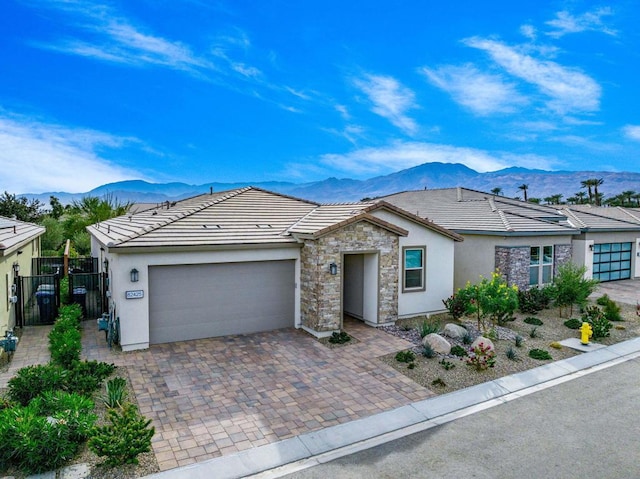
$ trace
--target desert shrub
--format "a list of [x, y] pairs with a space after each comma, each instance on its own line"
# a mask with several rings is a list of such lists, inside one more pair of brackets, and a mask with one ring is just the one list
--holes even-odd
[[62, 367], [52, 364], [38, 365], [24, 367], [17, 371], [16, 375], [8, 381], [8, 395], [11, 400], [25, 406], [33, 399], [46, 391], [60, 390], [65, 388], [67, 373]]
[[555, 305], [560, 309], [560, 316], [563, 316], [563, 310], [569, 309], [569, 317], [573, 312], [573, 305], [578, 304], [581, 308], [585, 305], [589, 296], [594, 290], [599, 280], [588, 279], [584, 276], [587, 270], [586, 266], [578, 266], [572, 263], [567, 263], [558, 267], [557, 273], [553, 280], [553, 285], [555, 292]]
[[462, 357], [467, 356], [467, 350], [463, 347], [459, 345], [455, 345], [451, 347], [450, 354], [454, 355], [455, 356]]
[[466, 345], [468, 345], [472, 344], [475, 338], [474, 337], [471, 333], [467, 331], [463, 336], [462, 339], [462, 343]]
[[422, 351], [422, 355], [427, 358], [434, 358], [437, 354], [436, 352], [430, 344], [424, 344]]
[[490, 280], [481, 276], [480, 282], [476, 284], [467, 283], [467, 285], [456, 293], [462, 297], [467, 305], [466, 313], [476, 316], [478, 324], [478, 329], [485, 334], [489, 327], [487, 320], [491, 321], [495, 325], [503, 325], [507, 322], [513, 320], [513, 314], [518, 306], [518, 290], [516, 286], [508, 286], [505, 280], [498, 272], [493, 272]]
[[508, 359], [514, 361], [519, 361], [520, 359], [519, 355], [518, 355], [517, 351], [510, 346], [506, 351], [505, 354]]
[[531, 349], [529, 352], [529, 357], [530, 357], [537, 360], [548, 360], [552, 359], [552, 357], [549, 353], [548, 351], [540, 349]]
[[489, 346], [482, 343], [479, 343], [476, 347], [471, 350], [469, 356], [466, 361], [466, 364], [479, 371], [494, 367], [496, 362], [496, 355], [494, 349]]
[[91, 451], [99, 456], [107, 458], [103, 461], [104, 465], [116, 467], [128, 464], [138, 464], [137, 455], [151, 451], [151, 440], [155, 432], [150, 420], [141, 415], [133, 404], [128, 403], [121, 408], [114, 408], [107, 411], [109, 424], [95, 428], [88, 445]]
[[515, 345], [516, 347], [520, 347], [523, 345], [524, 339], [522, 336], [518, 335], [516, 335], [514, 341], [515, 341]]
[[66, 424], [69, 429], [68, 433], [71, 440], [78, 442], [82, 442], [86, 440], [97, 417], [93, 414], [94, 406], [93, 401], [85, 396], [73, 393], [69, 393], [62, 391], [48, 391], [33, 400], [28, 407], [33, 407], [37, 414], [46, 417], [50, 417]]
[[432, 387], [433, 386], [444, 387], [446, 387], [446, 383], [440, 378], [439, 377], [435, 379], [431, 382]]
[[405, 350], [407, 351], [401, 351], [397, 353], [395, 357], [396, 361], [406, 363], [410, 363], [414, 361], [416, 357], [414, 353], [410, 350]]
[[608, 295], [605, 294], [596, 300], [597, 304], [602, 306], [603, 313], [606, 319], [614, 322], [619, 321], [623, 321], [621, 314], [621, 309], [619, 305], [614, 301], [610, 299]]
[[59, 365], [68, 370], [75, 361], [79, 361], [81, 349], [81, 334], [79, 329], [70, 329], [52, 330], [49, 336], [49, 347], [51, 354], [51, 361], [55, 364]]
[[451, 362], [446, 360], [443, 358], [440, 362], [439, 364], [446, 370], [449, 370], [455, 368], [455, 364]]
[[106, 390], [103, 399], [104, 404], [109, 408], [121, 407], [127, 396], [126, 384], [126, 380], [120, 377], [116, 377], [106, 382]]
[[341, 331], [339, 332], [333, 332], [331, 336], [329, 337], [328, 341], [333, 344], [343, 344], [352, 340], [348, 333], [344, 332], [345, 331]]
[[537, 327], [533, 327], [530, 331], [529, 333], [529, 337], [533, 339], [536, 338], [540, 337], [540, 334]]
[[527, 290], [518, 290], [518, 302], [520, 311], [525, 314], [535, 314], [549, 307], [553, 299], [553, 289], [547, 286], [540, 288], [534, 287]]
[[418, 330], [419, 333], [422, 338], [430, 334], [439, 333], [441, 329], [441, 325], [437, 322], [433, 323], [425, 320], [419, 325]]
[[561, 343], [557, 341], [556, 341], [549, 343], [549, 346], [555, 349], [561, 350], [563, 347]]
[[528, 324], [533, 325], [540, 326], [544, 324], [543, 321], [538, 318], [534, 317], [526, 317], [523, 321]]
[[571, 318], [563, 323], [567, 328], [574, 329], [579, 329], [583, 322], [576, 318]]
[[610, 330], [613, 325], [605, 316], [601, 309], [596, 306], [588, 306], [582, 316], [582, 320], [590, 324], [593, 332], [593, 339], [608, 337], [610, 334]]
[[468, 306], [466, 299], [463, 295], [454, 294], [450, 297], [442, 301], [445, 307], [453, 319], [457, 321], [465, 314]]
[[81, 319], [83, 314], [82, 309], [80, 305], [74, 303], [74, 304], [65, 305], [60, 308], [58, 312], [58, 318], [56, 322], [61, 319], [70, 319], [76, 321], [76, 328]]

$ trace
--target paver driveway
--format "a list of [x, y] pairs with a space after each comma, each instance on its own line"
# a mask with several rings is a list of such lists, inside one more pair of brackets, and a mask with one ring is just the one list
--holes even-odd
[[378, 356], [410, 347], [410, 343], [356, 322], [348, 322], [347, 329], [359, 342], [330, 350], [304, 332], [288, 329], [256, 334], [155, 345], [145, 351], [122, 353], [111, 353], [106, 346], [103, 333], [98, 333], [91, 327], [86, 327], [83, 336], [83, 356], [127, 366], [142, 414], [152, 419], [156, 430], [152, 445], [162, 471], [168, 469], [284, 439], [306, 432], [349, 421], [411, 403], [429, 397], [433, 394], [377, 360]]

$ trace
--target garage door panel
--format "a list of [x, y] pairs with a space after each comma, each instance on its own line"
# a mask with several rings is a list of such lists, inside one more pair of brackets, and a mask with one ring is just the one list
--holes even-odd
[[255, 332], [294, 326], [295, 261], [266, 261], [262, 262], [197, 265], [156, 266], [149, 269], [150, 293], [150, 343], [157, 343]]
[[613, 281], [623, 279], [627, 279], [631, 277], [631, 259], [632, 242], [625, 242], [623, 243], [602, 243], [594, 245], [593, 266], [593, 277], [601, 281]]

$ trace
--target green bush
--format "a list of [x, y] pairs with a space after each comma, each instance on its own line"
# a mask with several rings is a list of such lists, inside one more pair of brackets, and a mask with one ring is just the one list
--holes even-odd
[[42, 394], [43, 392], [64, 389], [68, 373], [61, 366], [50, 364], [38, 365], [24, 367], [17, 371], [16, 375], [8, 381], [8, 395], [11, 400], [25, 406], [34, 398]]
[[68, 391], [84, 395], [90, 395], [100, 387], [104, 380], [112, 374], [116, 367], [112, 364], [94, 361], [80, 361], [74, 362], [71, 368], [68, 372], [65, 386]]
[[529, 357], [530, 357], [537, 360], [550, 360], [553, 358], [552, 357], [548, 351], [540, 349], [533, 349], [529, 351]]
[[68, 319], [75, 320], [77, 328], [83, 314], [82, 309], [80, 305], [74, 303], [74, 304], [65, 305], [60, 308], [58, 314], [58, 320], [63, 319]]
[[612, 327], [612, 323], [607, 319], [602, 311], [596, 306], [588, 306], [582, 316], [583, 321], [588, 323], [591, 325], [593, 333], [593, 339], [603, 338], [610, 336], [610, 330]]
[[527, 290], [518, 290], [518, 302], [520, 311], [525, 314], [535, 314], [549, 307], [553, 299], [553, 289], [547, 286], [540, 288], [534, 287]]
[[520, 358], [516, 350], [511, 346], [506, 350], [505, 354], [508, 359], [514, 361], [518, 361], [521, 359]]
[[49, 336], [50, 342], [49, 347], [51, 354], [51, 361], [55, 364], [59, 365], [66, 369], [71, 368], [72, 364], [80, 359], [81, 345], [81, 334], [79, 330], [75, 329], [67, 329], [65, 330], [52, 330]]
[[333, 344], [343, 344], [347, 342], [351, 341], [351, 337], [346, 332], [342, 331], [340, 332], [333, 332], [331, 336], [329, 337], [328, 341]]
[[433, 323], [426, 320], [419, 325], [418, 331], [422, 339], [423, 338], [430, 334], [439, 333], [441, 329], [440, 323]]
[[598, 280], [584, 278], [587, 270], [586, 266], [578, 266], [572, 263], [566, 263], [558, 268], [557, 273], [553, 280], [553, 286], [555, 290], [555, 305], [559, 307], [560, 312], [560, 316], [563, 316], [563, 310], [569, 309], [569, 316], [573, 315], [573, 305], [578, 304], [581, 308], [585, 305], [590, 294], [595, 290]]
[[543, 325], [544, 324], [543, 321], [538, 318], [534, 317], [528, 317], [523, 320], [523, 321], [528, 324], [539, 326]]
[[106, 392], [103, 398], [104, 404], [109, 408], [121, 407], [127, 395], [126, 384], [126, 380], [120, 377], [116, 377], [106, 382]]
[[602, 306], [604, 316], [608, 321], [612, 321], [614, 322], [619, 321], [623, 321], [621, 314], [621, 309], [616, 302], [610, 299], [608, 295], [604, 294], [604, 295], [597, 299], [597, 304]]
[[463, 295], [454, 294], [450, 297], [442, 301], [445, 307], [453, 319], [457, 321], [465, 314], [468, 306], [466, 299]]
[[453, 356], [463, 357], [467, 356], [467, 350], [463, 347], [459, 345], [455, 345], [451, 347], [450, 354], [455, 355]]
[[467, 331], [463, 336], [462, 339], [463, 344], [468, 345], [472, 344], [475, 338], [474, 338], [473, 334]]
[[566, 327], [572, 329], [576, 330], [580, 328], [583, 322], [576, 318], [571, 318], [563, 323]]
[[60, 280], [60, 302], [64, 305], [68, 304], [69, 300], [69, 281], [67, 276], [66, 276]]
[[134, 405], [127, 403], [124, 407], [111, 409], [107, 411], [109, 424], [95, 429], [89, 441], [89, 449], [99, 456], [107, 458], [103, 461], [104, 465], [116, 467], [128, 464], [138, 464], [137, 455], [151, 450], [151, 440], [156, 431], [151, 425], [151, 420], [141, 416]]
[[4, 466], [13, 465], [23, 472], [29, 474], [41, 473], [56, 469], [63, 465], [75, 455], [79, 447], [79, 442], [75, 441], [73, 427], [68, 424], [64, 418], [64, 413], [60, 416], [49, 417], [38, 414], [38, 404], [31, 404], [25, 407], [18, 406], [0, 411], [0, 458]]
[[28, 406], [35, 409], [36, 414], [47, 417], [52, 417], [57, 420], [64, 422], [69, 429], [69, 437], [76, 442], [82, 442], [86, 440], [97, 417], [93, 414], [94, 404], [92, 400], [84, 396], [78, 394], [61, 391], [47, 391], [40, 396], [34, 399]]
[[424, 344], [422, 352], [422, 355], [427, 358], [434, 358], [437, 354], [436, 352], [430, 344]]
[[410, 350], [405, 350], [407, 351], [401, 351], [397, 353], [395, 357], [396, 361], [406, 363], [410, 363], [414, 361], [416, 357], [414, 353]]
[[449, 370], [455, 368], [455, 364], [451, 362], [446, 360], [443, 358], [440, 362], [439, 364], [446, 370]]
[[515, 345], [516, 347], [520, 347], [523, 345], [524, 339], [521, 335], [516, 335], [514, 341], [515, 341]]
[[529, 335], [531, 339], [532, 337], [532, 339], [540, 337], [540, 334], [537, 327], [534, 327], [530, 330]]

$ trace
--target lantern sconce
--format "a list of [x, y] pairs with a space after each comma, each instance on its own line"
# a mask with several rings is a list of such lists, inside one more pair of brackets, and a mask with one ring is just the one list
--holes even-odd
[[589, 244], [589, 251], [593, 252], [594, 248], [594, 244], [592, 243], [593, 244]]
[[131, 282], [138, 282], [139, 280], [139, 271], [135, 268], [133, 268], [130, 272], [130, 278]]
[[15, 262], [13, 265], [14, 276], [18, 276], [20, 271], [20, 266], [18, 262]]
[[331, 262], [329, 266], [329, 271], [331, 275], [336, 275], [337, 273], [337, 265], [335, 262]]

